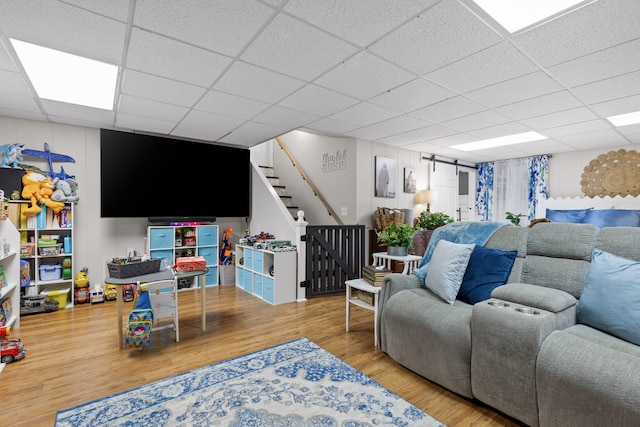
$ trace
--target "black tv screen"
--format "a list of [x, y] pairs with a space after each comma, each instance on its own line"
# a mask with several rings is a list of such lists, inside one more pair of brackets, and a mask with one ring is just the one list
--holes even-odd
[[205, 143], [111, 130], [101, 129], [100, 191], [101, 218], [146, 218], [182, 220], [214, 220], [218, 217], [250, 217], [251, 178], [250, 149], [226, 146], [212, 143]]

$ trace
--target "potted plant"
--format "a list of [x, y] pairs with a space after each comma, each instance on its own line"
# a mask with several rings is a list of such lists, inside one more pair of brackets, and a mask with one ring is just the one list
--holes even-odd
[[413, 247], [413, 239], [415, 232], [415, 228], [409, 224], [390, 222], [382, 231], [376, 231], [378, 240], [382, 246], [387, 246], [387, 252], [389, 255], [402, 256], [406, 256], [408, 253], [408, 249]]
[[522, 217], [526, 217], [526, 214], [515, 214], [507, 211], [506, 214], [506, 219], [512, 222], [515, 226], [519, 226]]
[[432, 212], [422, 211], [418, 217], [416, 223], [416, 228], [424, 230], [434, 230], [439, 227], [445, 225], [454, 221], [452, 217], [442, 212]]

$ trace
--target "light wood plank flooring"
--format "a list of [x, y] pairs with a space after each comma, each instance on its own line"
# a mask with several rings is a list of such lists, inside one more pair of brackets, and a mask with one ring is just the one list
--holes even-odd
[[[306, 337], [449, 426], [516, 426], [520, 424], [487, 407], [454, 394], [402, 367], [373, 345], [373, 312], [352, 305], [351, 332], [345, 332], [345, 295], [318, 297], [302, 302], [273, 306], [234, 286], [219, 286], [207, 288], [207, 331], [200, 330], [199, 291], [184, 291], [180, 293], [180, 342], [175, 344], [172, 330], [157, 331], [152, 334], [152, 344], [142, 350], [128, 348], [120, 349], [117, 344], [116, 301], [110, 301], [100, 304], [80, 304], [71, 309], [22, 317], [21, 328], [13, 335], [21, 338], [27, 349], [26, 359], [7, 365], [0, 375], [0, 404], [2, 408], [0, 425], [25, 426], [53, 426], [57, 411], [173, 375], [302, 337]], [[127, 316], [132, 303], [125, 303], [124, 312]]]

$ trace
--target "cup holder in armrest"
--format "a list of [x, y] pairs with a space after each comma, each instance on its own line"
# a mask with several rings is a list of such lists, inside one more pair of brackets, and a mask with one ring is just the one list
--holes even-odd
[[541, 313], [531, 308], [519, 307], [515, 309], [515, 310], [523, 314], [530, 315], [538, 315]]
[[488, 304], [494, 307], [501, 308], [505, 308], [510, 306], [509, 304], [501, 301], [497, 301], [491, 300], [493, 301], [489, 301]]

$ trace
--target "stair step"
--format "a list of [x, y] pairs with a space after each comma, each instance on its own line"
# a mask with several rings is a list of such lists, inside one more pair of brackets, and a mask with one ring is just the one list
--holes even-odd
[[274, 168], [270, 166], [264, 166], [260, 165], [259, 167], [267, 177], [272, 177], [274, 173]]

